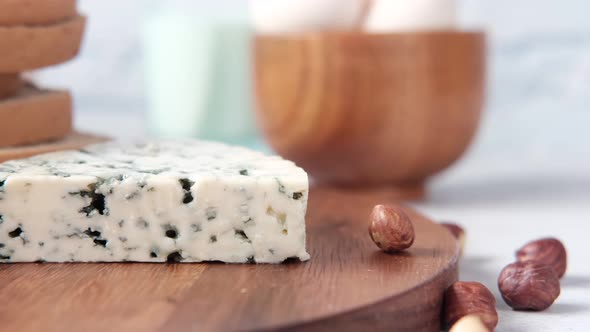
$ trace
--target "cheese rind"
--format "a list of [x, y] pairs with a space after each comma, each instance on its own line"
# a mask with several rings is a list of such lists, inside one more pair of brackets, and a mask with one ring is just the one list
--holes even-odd
[[305, 249], [305, 216], [308, 193], [308, 181], [306, 173], [289, 161], [241, 148], [211, 142], [191, 141], [163, 141], [163, 142], [129, 143], [113, 142], [95, 145], [82, 150], [52, 153], [0, 164], [0, 262], [27, 262], [36, 261], [61, 262], [135, 261], [144, 262], [161, 262], [165, 261], [194, 262], [204, 261], [278, 263], [290, 258], [305, 260], [310, 258]]

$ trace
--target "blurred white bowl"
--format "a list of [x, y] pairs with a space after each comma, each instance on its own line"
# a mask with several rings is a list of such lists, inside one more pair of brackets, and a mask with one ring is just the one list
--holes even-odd
[[373, 0], [374, 2], [371, 10], [365, 23], [365, 30], [371, 32], [387, 32], [404, 31], [427, 30], [439, 30], [452, 29], [456, 27], [456, 17], [457, 5], [455, 0]]
[[354, 28], [358, 22], [368, 0], [250, 0], [250, 7], [251, 18], [256, 32], [263, 34], [273, 34], [308, 31], [329, 30], [344, 30]]

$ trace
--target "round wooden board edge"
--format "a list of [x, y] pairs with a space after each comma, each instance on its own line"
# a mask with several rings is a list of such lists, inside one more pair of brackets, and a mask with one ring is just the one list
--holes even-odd
[[[298, 331], [312, 332], [343, 331], [359, 331], [368, 330], [367, 326], [371, 326], [371, 332], [383, 331], [394, 332], [398, 331], [417, 332], [437, 332], [442, 330], [442, 311], [444, 292], [450, 285], [459, 280], [459, 271], [460, 251], [459, 244], [453, 236], [441, 225], [435, 222], [430, 218], [404, 203], [395, 203], [413, 218], [419, 218], [440, 230], [441, 234], [456, 244], [454, 253], [449, 261], [448, 267], [430, 279], [402, 292], [356, 308], [333, 315], [312, 320], [304, 321], [293, 324], [270, 327], [263, 331], [291, 332]], [[426, 325], [419, 327], [411, 324], [406, 326], [400, 325], [399, 321], [407, 317], [418, 318], [422, 323], [427, 316], [431, 316]], [[419, 308], [407, 306], [410, 302], [421, 296], [425, 299], [431, 296], [434, 301]]]

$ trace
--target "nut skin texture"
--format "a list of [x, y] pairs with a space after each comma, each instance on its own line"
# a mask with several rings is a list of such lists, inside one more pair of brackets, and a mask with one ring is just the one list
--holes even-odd
[[516, 252], [517, 259], [522, 262], [527, 261], [536, 261], [551, 266], [555, 271], [558, 277], [562, 278], [566, 272], [567, 264], [567, 253], [564, 245], [558, 239], [552, 238], [545, 238], [530, 242], [525, 245]]
[[504, 300], [507, 304], [515, 310], [526, 310], [539, 311], [544, 310], [553, 304], [560, 293], [560, 286], [559, 279], [553, 268], [547, 265], [534, 261], [526, 261], [524, 262], [517, 262], [510, 264], [503, 269], [498, 278], [498, 286]]
[[463, 282], [459, 281], [452, 284], [445, 292], [444, 301], [444, 315], [443, 313], [444, 324], [447, 328], [452, 326], [460, 319], [469, 315], [477, 315], [489, 331], [493, 331], [498, 322], [498, 315], [496, 309], [496, 301], [494, 296], [483, 284], [476, 282]]
[[404, 250], [408, 248], [413, 244], [415, 235], [414, 229], [410, 219], [401, 209], [386, 205], [376, 205], [373, 209], [370, 215], [369, 233], [374, 243], [381, 249], [386, 252], [392, 253]]
[[491, 332], [484, 324], [480, 317], [476, 315], [467, 315], [456, 322], [448, 332]]
[[459, 243], [459, 247], [461, 252], [463, 252], [465, 244], [465, 233], [464, 229], [460, 226], [454, 223], [446, 222], [441, 222], [440, 225], [444, 227], [456, 238]]

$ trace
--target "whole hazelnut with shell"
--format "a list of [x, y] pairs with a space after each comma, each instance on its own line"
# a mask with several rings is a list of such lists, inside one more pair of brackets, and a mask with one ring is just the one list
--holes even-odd
[[501, 272], [498, 279], [498, 287], [505, 302], [515, 310], [531, 310], [538, 311], [543, 310], [552, 305], [560, 293], [560, 286], [559, 279], [553, 268], [549, 266], [536, 261], [527, 261], [523, 262], [517, 262], [507, 265]]
[[374, 243], [381, 249], [386, 252], [396, 252], [404, 250], [408, 248], [413, 244], [415, 235], [414, 229], [411, 220], [403, 210], [389, 205], [375, 205], [369, 218], [369, 233]]
[[526, 244], [516, 252], [517, 259], [522, 262], [527, 261], [536, 261], [551, 266], [555, 271], [559, 278], [563, 277], [566, 271], [567, 265], [567, 253], [565, 247], [562, 242], [555, 238], [545, 238], [533, 241]]
[[476, 282], [467, 282], [459, 281], [454, 283], [445, 291], [444, 298], [444, 312], [443, 316], [445, 325], [449, 327], [453, 326], [458, 320], [468, 315], [477, 315], [481, 320], [488, 330], [493, 331], [498, 322], [498, 316], [496, 308], [496, 301], [494, 295], [483, 284]]

